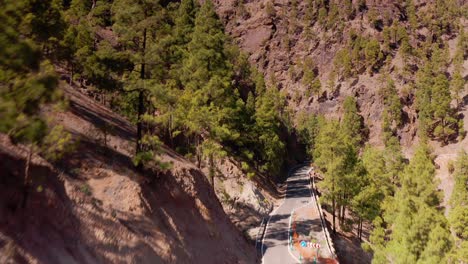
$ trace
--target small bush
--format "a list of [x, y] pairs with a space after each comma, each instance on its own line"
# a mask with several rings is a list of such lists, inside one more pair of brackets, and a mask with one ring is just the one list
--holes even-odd
[[455, 170], [455, 166], [453, 161], [452, 160], [448, 162], [447, 167], [450, 174], [452, 174]]
[[272, 2], [270, 0], [266, 5], [266, 13], [268, 17], [273, 18], [276, 16], [276, 11]]
[[89, 196], [91, 196], [92, 193], [89, 185], [88, 184], [84, 184], [80, 187], [80, 191], [86, 195]]
[[71, 134], [65, 130], [63, 126], [57, 125], [52, 128], [49, 133], [44, 139], [43, 143], [41, 147], [41, 151], [46, 159], [51, 161], [55, 161], [59, 160], [66, 154], [72, 152], [76, 149], [77, 142], [73, 142]]

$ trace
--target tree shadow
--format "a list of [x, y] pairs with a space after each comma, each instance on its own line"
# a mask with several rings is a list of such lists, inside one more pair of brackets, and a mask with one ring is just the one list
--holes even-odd
[[96, 127], [103, 130], [106, 129], [109, 134], [128, 140], [135, 138], [135, 131], [129, 125], [129, 123], [114, 116], [110, 114], [102, 113], [97, 114], [97, 113], [88, 107], [81, 103], [72, 99], [70, 102], [70, 111], [75, 115], [87, 121], [92, 124]]

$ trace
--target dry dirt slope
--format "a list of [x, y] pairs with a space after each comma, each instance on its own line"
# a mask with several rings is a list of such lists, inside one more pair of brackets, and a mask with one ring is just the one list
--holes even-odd
[[[59, 164], [52, 165], [38, 156], [34, 156], [32, 169], [33, 189], [25, 209], [18, 208], [26, 153], [26, 147], [13, 145], [5, 135], [0, 135], [0, 263], [217, 263], [256, 263], [255, 248], [248, 243], [228, 219], [210, 187], [206, 177], [193, 165], [168, 148], [164, 149], [162, 159], [173, 164], [172, 169], [166, 173], [147, 172], [143, 175], [134, 171], [130, 158], [134, 128], [125, 120], [76, 91], [66, 87], [65, 93], [70, 100], [69, 111], [59, 113], [47, 108], [44, 113], [72, 133], [75, 140], [79, 140], [78, 148]], [[107, 127], [110, 132], [106, 146], [101, 138], [104, 132], [97, 127]]]

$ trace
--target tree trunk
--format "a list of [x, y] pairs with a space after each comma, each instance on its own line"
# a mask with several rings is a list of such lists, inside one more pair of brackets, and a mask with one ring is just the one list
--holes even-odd
[[23, 209], [26, 208], [28, 198], [29, 194], [29, 172], [30, 164], [32, 156], [33, 148], [33, 144], [31, 143], [28, 150], [28, 154], [25, 167], [24, 175], [24, 185], [22, 202], [21, 206]]
[[[174, 148], [173, 131], [173, 116], [171, 112], [170, 116], [168, 132], [170, 140], [171, 146], [171, 148], [175, 149]], [[171, 110], [172, 112], [172, 109]]]
[[[336, 196], [337, 196], [335, 192], [335, 179], [333, 175], [333, 171], [329, 174], [333, 177], [332, 180], [332, 202], [333, 220], [333, 233], [336, 234], [336, 220], [335, 222], [336, 214]], [[333, 149], [332, 147], [332, 160], [334, 160]]]
[[210, 172], [211, 180], [213, 191], [215, 191], [215, 176], [214, 161], [213, 154], [210, 154], [209, 158], [210, 168]]
[[342, 208], [343, 208], [343, 210], [341, 216], [342, 217], [341, 222], [342, 223], [344, 224], [345, 221], [346, 207], [344, 204]]
[[345, 204], [346, 199], [346, 195], [345, 191], [343, 191], [342, 202], [342, 207], [341, 218], [341, 222], [343, 225], [345, 221], [346, 209], [346, 202]]
[[196, 143], [196, 150], [197, 166], [200, 170], [201, 168], [201, 160], [202, 156], [200, 146], [200, 140], [198, 135], [195, 135]]
[[333, 224], [333, 231], [335, 235], [336, 233], [336, 229], [335, 220], [336, 214], [335, 216], [336, 206], [336, 201], [334, 197], [332, 200], [332, 208]]
[[360, 217], [359, 222], [359, 240], [362, 241], [362, 227], [363, 221], [362, 217]]
[[342, 207], [340, 204], [338, 207], [338, 222], [341, 227], [342, 224], [341, 219]]
[[140, 153], [142, 149], [141, 149], [142, 129], [143, 129], [142, 124], [141, 118], [144, 113], [144, 103], [143, 92], [141, 89], [139, 92], [138, 102], [138, 106], [137, 125], [137, 135], [136, 150], [136, 154]]
[[69, 85], [71, 86], [73, 82], [74, 70], [73, 64], [72, 63], [70, 70], [70, 74]]
[[[145, 87], [141, 88], [139, 92], [138, 102], [138, 106], [137, 127], [137, 135], [136, 150], [136, 154], [137, 154], [142, 150], [141, 147], [141, 142], [143, 131], [142, 133], [143, 127], [143, 123], [141, 119], [141, 118], [145, 111], [144, 102], [144, 88]], [[142, 45], [143, 61], [141, 67], [140, 75], [140, 79], [143, 80], [145, 79], [145, 68], [144, 55], [146, 47], [147, 32], [146, 27], [143, 32], [143, 41]]]

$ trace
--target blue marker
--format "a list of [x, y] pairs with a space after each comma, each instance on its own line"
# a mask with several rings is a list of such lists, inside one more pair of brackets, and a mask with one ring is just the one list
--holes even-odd
[[301, 241], [300, 245], [302, 246], [300, 247], [306, 247], [307, 245], [308, 244], [304, 241]]

